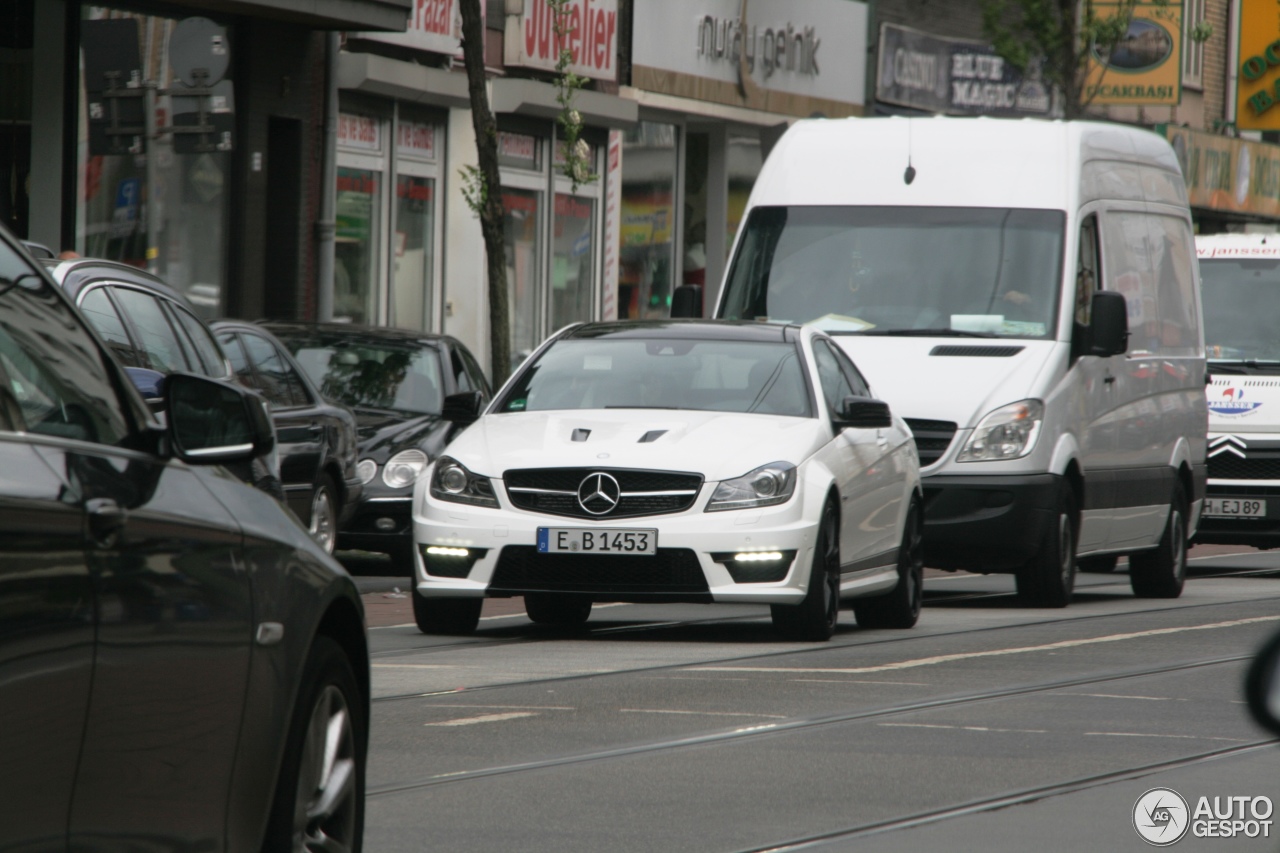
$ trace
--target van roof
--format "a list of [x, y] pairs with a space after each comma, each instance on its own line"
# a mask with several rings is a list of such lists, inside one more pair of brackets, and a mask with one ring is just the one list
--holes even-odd
[[1270, 258], [1280, 258], [1280, 234], [1271, 233], [1197, 235], [1195, 239], [1198, 258], [1238, 258], [1247, 257]]
[[[1088, 198], [1127, 198], [1186, 206], [1186, 190], [1176, 155], [1169, 143], [1149, 130], [1108, 123], [1052, 120], [951, 117], [882, 117], [799, 120], [787, 131], [771, 153], [752, 194], [751, 205], [842, 205], [929, 206], [1071, 209]], [[916, 172], [910, 185], [903, 177], [909, 162]]]

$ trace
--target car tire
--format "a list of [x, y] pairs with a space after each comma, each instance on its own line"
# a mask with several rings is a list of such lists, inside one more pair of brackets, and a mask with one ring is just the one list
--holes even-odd
[[840, 601], [839, 596], [840, 570], [839, 547], [839, 517], [834, 505], [829, 502], [824, 509], [819, 526], [806, 596], [798, 605], [771, 605], [771, 617], [775, 628], [785, 639], [811, 642], [825, 642], [833, 636], [838, 622]]
[[1079, 558], [1077, 562], [1078, 571], [1082, 572], [1097, 573], [1111, 573], [1115, 571], [1118, 563], [1118, 555], [1107, 555]]
[[365, 792], [365, 758], [368, 733], [364, 702], [350, 660], [336, 641], [324, 635], [315, 637], [304, 670], [287, 737], [286, 746], [262, 850], [272, 851], [285, 850], [341, 849], [357, 853], [362, 845]]
[[1129, 556], [1131, 586], [1135, 595], [1141, 598], [1178, 598], [1183, 590], [1187, 567], [1187, 502], [1182, 485], [1178, 483], [1174, 488], [1169, 515], [1159, 543], [1155, 549], [1134, 553]]
[[314, 485], [310, 496], [309, 509], [308, 529], [312, 537], [326, 553], [332, 554], [336, 546], [338, 519], [340, 510], [336, 488], [330, 475], [322, 473]]
[[885, 594], [853, 600], [853, 610], [859, 626], [868, 629], [910, 629], [917, 623], [922, 606], [923, 594], [923, 533], [921, 508], [918, 500], [913, 499], [908, 511], [898, 558], [899, 581], [893, 590]]
[[1073, 593], [1076, 571], [1076, 562], [1077, 522], [1074, 497], [1070, 488], [1065, 485], [1060, 489], [1054, 517], [1039, 552], [1017, 571], [1015, 578], [1018, 595], [1026, 604], [1037, 607], [1061, 608], [1069, 604]]
[[579, 626], [588, 621], [592, 607], [592, 601], [590, 597], [550, 593], [529, 593], [524, 596], [525, 610], [529, 619], [536, 623], [564, 627]]
[[483, 605], [484, 598], [429, 598], [422, 596], [415, 588], [412, 592], [413, 609], [416, 623], [420, 631], [425, 634], [456, 635], [467, 635], [473, 633], [477, 626]]

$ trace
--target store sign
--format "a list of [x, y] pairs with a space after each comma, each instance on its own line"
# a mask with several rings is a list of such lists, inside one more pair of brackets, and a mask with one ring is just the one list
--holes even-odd
[[633, 6], [632, 84], [638, 88], [690, 98], [793, 115], [841, 116], [862, 113], [864, 101], [868, 4], [851, 0], [646, 0]]
[[1236, 213], [1244, 213], [1280, 219], [1280, 146], [1256, 141], [1226, 137], [1174, 126], [1165, 126], [1160, 129], [1172, 145], [1179, 160], [1187, 188], [1189, 201], [1192, 207]]
[[436, 159], [435, 136], [435, 125], [402, 121], [398, 125], [397, 140], [397, 154], [430, 159]]
[[878, 101], [941, 113], [959, 115], [1046, 115], [1052, 106], [1049, 90], [1041, 80], [1038, 66], [1024, 77], [1016, 68], [996, 54], [992, 46], [983, 42], [942, 37], [891, 24], [885, 24], [881, 27], [876, 95]]
[[459, 8], [459, 0], [414, 0], [405, 32], [364, 32], [356, 34], [359, 38], [368, 39], [420, 50], [456, 55], [461, 54], [461, 14]]
[[340, 113], [338, 121], [337, 136], [337, 145], [347, 148], [379, 152], [382, 148], [381, 129], [381, 122], [377, 119], [359, 114]]
[[505, 65], [555, 71], [562, 49], [568, 49], [571, 55], [570, 72], [586, 77], [612, 81], [617, 79], [618, 0], [568, 0], [564, 7], [563, 38], [556, 35], [556, 17], [546, 0], [525, 0], [522, 14], [508, 18], [504, 43]]
[[1262, 130], [1280, 130], [1280, 7], [1272, 0], [1242, 0], [1238, 5], [1240, 18], [1238, 52], [1236, 125], [1239, 129]]
[[[1126, 34], [1109, 50], [1094, 43], [1087, 56], [1088, 70], [1082, 94], [1083, 103], [1097, 105], [1178, 105], [1181, 95], [1182, 3], [1177, 0], [1158, 3], [1147, 0], [1140, 0], [1132, 6], [1132, 13]], [[1130, 6], [1125, 2], [1098, 2], [1093, 4], [1094, 14], [1103, 19], [1123, 13]]]

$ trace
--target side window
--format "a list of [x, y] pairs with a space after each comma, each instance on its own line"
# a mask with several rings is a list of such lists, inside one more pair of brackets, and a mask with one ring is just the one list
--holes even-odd
[[865, 380], [852, 361], [843, 350], [836, 346], [832, 350], [852, 388], [855, 396], [871, 397], [871, 393]]
[[488, 381], [479, 365], [469, 351], [459, 348], [458, 352], [460, 352], [467, 370], [470, 375], [473, 386], [484, 393], [486, 400], [491, 398], [492, 392]]
[[89, 290], [82, 299], [79, 306], [85, 317], [98, 332], [121, 363], [130, 367], [140, 367], [138, 356], [124, 324], [109, 297], [107, 287], [96, 287]]
[[122, 310], [132, 321], [135, 330], [139, 335], [141, 348], [148, 362], [147, 366], [164, 373], [190, 370], [176, 332], [157, 299], [149, 294], [131, 288], [119, 287], [112, 290]]
[[203, 367], [202, 372], [211, 377], [221, 377], [225, 375], [225, 366], [223, 362], [222, 354], [207, 328], [183, 308], [170, 304], [169, 309], [176, 318]]
[[1091, 214], [1082, 221], [1079, 235], [1074, 318], [1076, 323], [1082, 326], [1088, 326], [1091, 321], [1092, 296], [1101, 286], [1097, 222], [1097, 215]]
[[21, 420], [17, 427], [28, 432], [111, 445], [121, 445], [128, 437], [130, 420], [114, 387], [101, 350], [71, 308], [44, 280], [34, 276], [8, 247], [0, 243], [0, 277], [12, 280], [27, 276], [7, 287], [0, 286], [0, 376], [4, 376], [4, 387], [0, 388], [0, 402], [9, 413], [3, 421]]
[[469, 375], [464, 362], [458, 349], [450, 347], [452, 371], [454, 375], [455, 383], [457, 392], [463, 392], [477, 390]]
[[255, 334], [243, 334], [239, 337], [244, 344], [250, 360], [256, 369], [262, 386], [262, 391], [274, 408], [286, 408], [307, 403], [301, 382], [289, 364], [270, 341]]
[[824, 399], [825, 398], [829, 412], [837, 412], [845, 396], [858, 396], [841, 367], [837, 358], [825, 340], [816, 340], [813, 345], [814, 356]]

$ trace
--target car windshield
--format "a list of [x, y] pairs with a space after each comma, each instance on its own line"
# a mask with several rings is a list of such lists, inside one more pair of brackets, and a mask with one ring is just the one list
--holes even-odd
[[812, 324], [835, 334], [920, 335], [1047, 338], [1054, 332], [1062, 256], [1065, 215], [1061, 211], [977, 208], [811, 206], [807, 207], [758, 207], [751, 212], [732, 267], [721, 314], [725, 319], [761, 319]]
[[784, 343], [627, 338], [623, 339], [572, 339], [556, 342], [522, 373], [498, 409], [503, 412], [621, 408], [697, 410], [771, 414], [805, 417], [810, 415], [809, 397], [796, 345]]
[[441, 414], [444, 393], [439, 354], [435, 349], [368, 343], [335, 343], [284, 339], [299, 364], [326, 397], [355, 409], [370, 409], [408, 412], [416, 414]]
[[1280, 362], [1280, 341], [1275, 332], [1280, 319], [1280, 259], [1256, 259], [1223, 258], [1200, 261], [1205, 332], [1206, 353], [1210, 360]]

